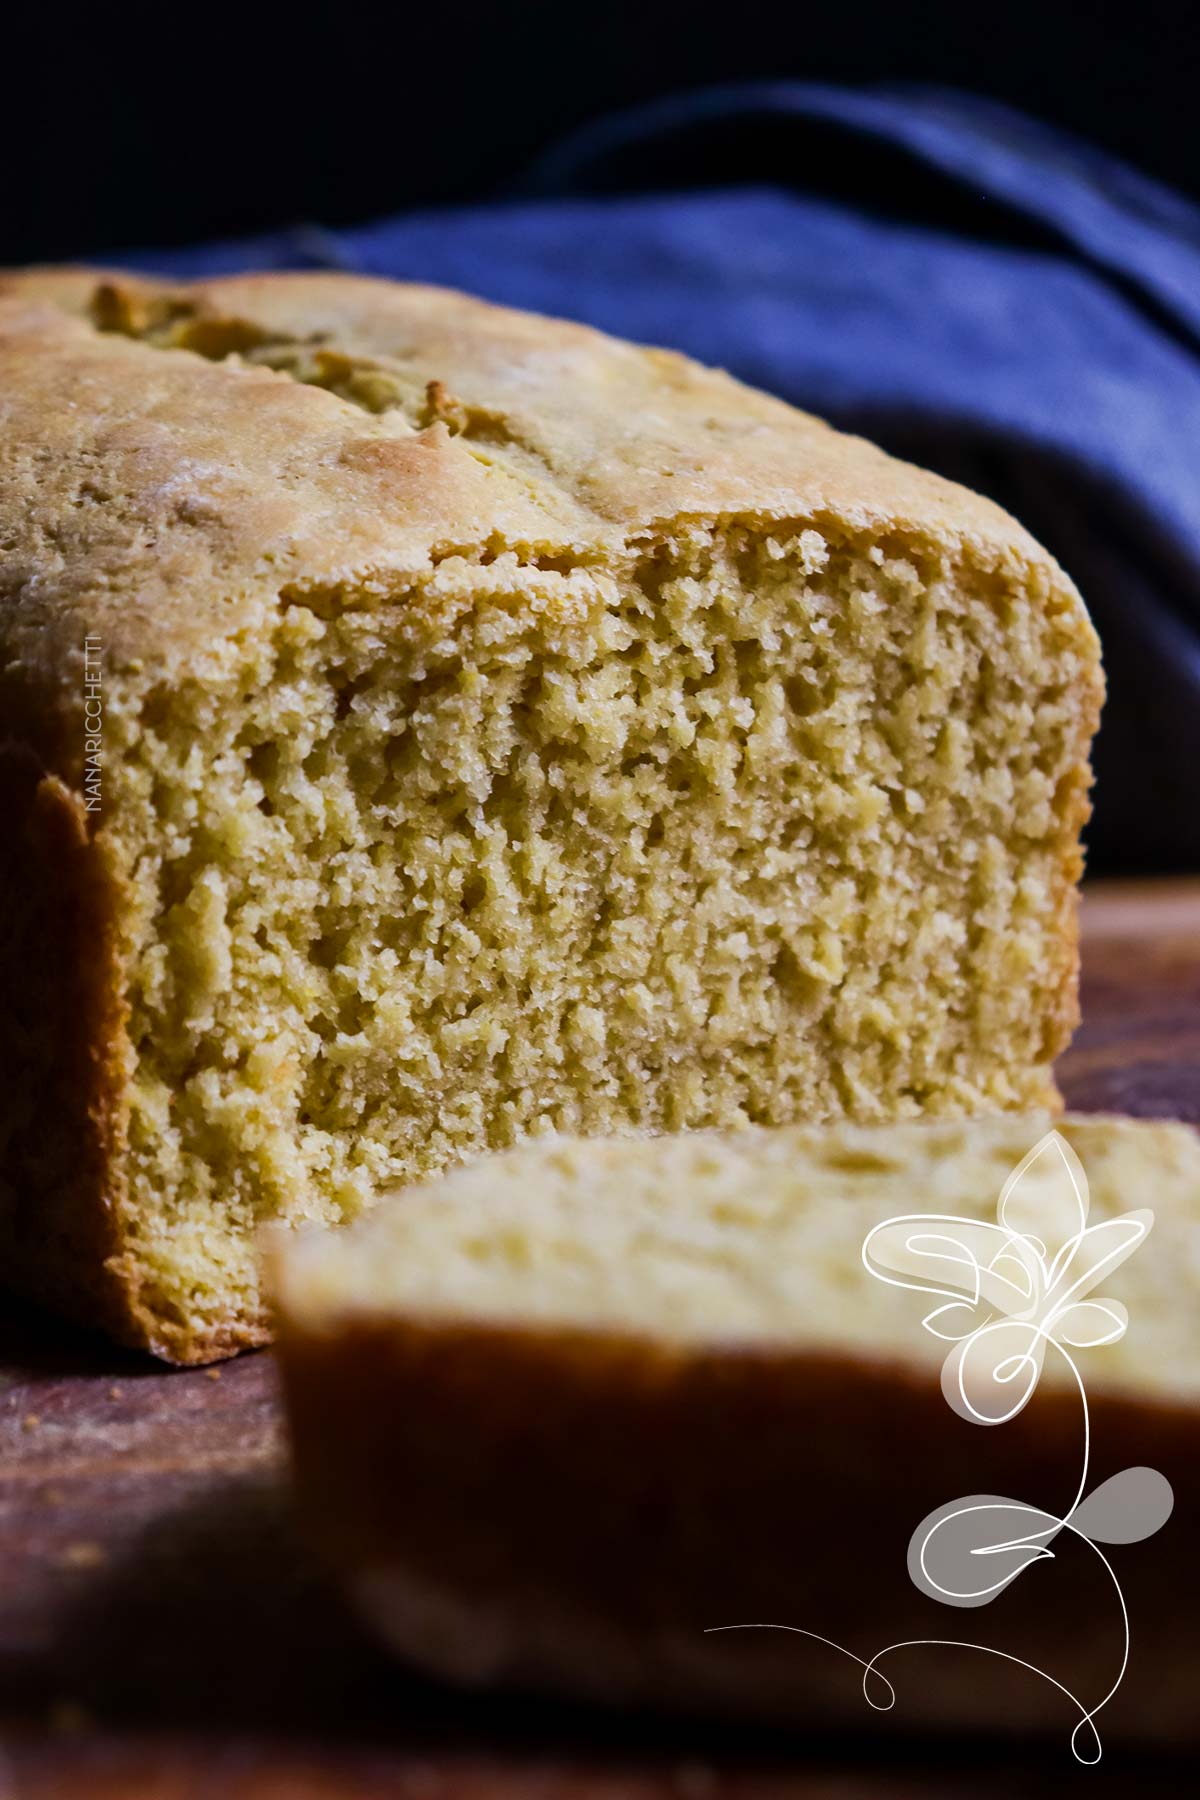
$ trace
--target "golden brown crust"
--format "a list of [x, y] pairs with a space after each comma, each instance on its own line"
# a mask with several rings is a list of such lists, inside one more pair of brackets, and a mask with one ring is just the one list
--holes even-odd
[[120, 1170], [127, 1118], [123, 998], [113, 930], [117, 901], [101, 854], [89, 835], [83, 804], [21, 746], [0, 746], [0, 802], [6, 827], [0, 838], [0, 915], [5, 928], [0, 948], [0, 1082], [7, 1099], [3, 1197], [0, 1220], [6, 1274], [86, 1319], [112, 1330], [128, 1317], [131, 1296], [112, 1260], [117, 1249]]
[[[1080, 837], [1092, 813], [1090, 765], [1082, 759], [1064, 815], [1065, 840], [1068, 846], [1061, 863], [1057, 896], [1057, 923], [1062, 955], [1061, 976], [1057, 996], [1048, 1009], [1043, 1031], [1042, 1060], [1049, 1069], [1069, 1046], [1080, 1021], [1080, 984], [1081, 952], [1079, 883], [1085, 866]], [[1081, 741], [1089, 746], [1099, 726], [1104, 693], [1103, 678], [1098, 669], [1094, 684], [1080, 694]], [[1051, 1075], [1042, 1104], [1061, 1111], [1064, 1097]]]
[[[362, 1319], [323, 1333], [291, 1325], [283, 1337], [283, 1368], [302, 1500], [311, 1533], [333, 1554], [399, 1649], [457, 1679], [587, 1693], [594, 1698], [728, 1711], [797, 1724], [1056, 1731], [1065, 1743], [1079, 1716], [1047, 1680], [978, 1652], [911, 1649], [886, 1662], [897, 1696], [892, 1714], [875, 1713], [863, 1700], [860, 1671], [834, 1648], [783, 1632], [705, 1633], [754, 1620], [816, 1633], [866, 1659], [892, 1642], [949, 1638], [984, 1643], [1039, 1666], [1089, 1702], [1102, 1698], [1121, 1664], [1121, 1615], [1110, 1581], [1085, 1544], [1069, 1542], [984, 1612], [949, 1610], [920, 1595], [906, 1573], [907, 1541], [921, 1518], [950, 1498], [988, 1492], [1059, 1510], [1076, 1490], [1082, 1433], [1077, 1395], [1051, 1386], [1006, 1427], [984, 1431], [953, 1416], [930, 1368], [802, 1352], [686, 1349], [590, 1334]], [[1093, 1396], [1094, 1483], [1132, 1464], [1160, 1469], [1176, 1489], [1170, 1529], [1119, 1554], [1136, 1647], [1125, 1685], [1100, 1719], [1104, 1739], [1195, 1738], [1194, 1685], [1200, 1652], [1179, 1560], [1200, 1520], [1194, 1409], [1140, 1402], [1114, 1392]]]
[[0, 1197], [0, 1263], [7, 1284], [130, 1345], [184, 1364], [210, 1361], [267, 1340], [265, 1321], [204, 1334], [162, 1318], [142, 1299], [140, 1274], [126, 1235], [124, 1176], [130, 1061], [123, 979], [117, 944], [121, 893], [101, 840], [93, 836], [80, 797], [40, 766], [27, 747], [0, 744], [0, 963], [0, 1089], [6, 1097]]
[[119, 336], [105, 335], [46, 306], [0, 302], [0, 431], [8, 449], [0, 499], [0, 532], [7, 545], [0, 596], [0, 641], [8, 663], [22, 663], [23, 726], [80, 686], [73, 672], [84, 632], [100, 634], [112, 669], [140, 660], [164, 676], [219, 655], [232, 638], [264, 627], [281, 591], [337, 590], [345, 583], [380, 592], [429, 567], [433, 556], [501, 539], [532, 553], [565, 554], [585, 537], [577, 518], [559, 519], [508, 476], [470, 457], [440, 423], [415, 432], [400, 419], [376, 420], [333, 395], [265, 369], [215, 364], [186, 352], [169, 355]]
[[0, 270], [0, 300], [9, 299], [48, 304], [67, 314], [84, 319], [90, 319], [97, 290], [102, 285], [123, 280], [120, 272], [97, 266], [45, 264], [18, 269]]
[[400, 393], [417, 399], [434, 380], [499, 437], [532, 449], [554, 482], [590, 513], [632, 535], [685, 515], [834, 519], [853, 530], [894, 530], [945, 543], [972, 540], [989, 560], [1016, 555], [1050, 568], [1046, 552], [995, 504], [927, 472], [896, 461], [868, 443], [674, 352], [631, 345], [581, 325], [504, 308], [450, 290], [337, 274], [233, 276], [189, 286], [119, 281], [107, 287], [108, 315], [137, 325], [182, 305], [191, 311], [177, 336], [214, 334], [248, 328], [266, 343], [320, 346], [327, 339], [344, 359], [360, 359], [393, 377]]
[[[965, 547], [986, 567], [1027, 563], [1070, 592], [1061, 570], [1019, 525], [992, 503], [672, 352], [639, 348], [578, 325], [513, 311], [443, 290], [342, 275], [268, 275], [175, 285], [112, 277], [98, 283], [88, 310], [110, 328], [101, 334], [62, 320], [60, 307], [80, 315], [89, 274], [53, 269], [0, 282], [13, 391], [46, 417], [74, 381], [84, 381], [115, 423], [125, 405], [141, 420], [149, 414], [199, 458], [218, 443], [233, 472], [241, 461], [263, 475], [290, 449], [320, 466], [303, 505], [348, 507], [338, 535], [344, 563], [355, 492], [336, 473], [346, 442], [379, 437], [380, 421], [350, 402], [297, 382], [271, 395], [263, 371], [161, 353], [119, 335], [130, 330], [176, 349], [196, 345], [208, 355], [303, 351], [317, 380], [321, 356], [386, 377], [382, 418], [427, 417], [431, 382], [468, 424], [437, 457], [376, 452], [382, 466], [402, 462], [406, 524], [360, 546], [363, 554], [419, 564], [440, 541], [496, 533], [511, 543], [536, 540], [564, 551], [636, 536], [684, 516], [830, 521], [843, 531], [897, 532], [920, 541]], [[266, 533], [286, 531], [287, 519], [236, 506], [221, 521], [226, 556], [258, 559]], [[149, 465], [113, 469], [135, 492], [153, 487], [153, 445]], [[85, 450], [63, 417], [59, 452], [67, 466]], [[323, 533], [313, 530], [295, 560], [306, 569]], [[210, 519], [193, 520], [202, 541], [216, 536]], [[486, 519], [473, 518], [470, 502], [486, 493]], [[505, 464], [505, 449], [524, 452], [524, 461]], [[370, 506], [370, 479], [357, 497]]]

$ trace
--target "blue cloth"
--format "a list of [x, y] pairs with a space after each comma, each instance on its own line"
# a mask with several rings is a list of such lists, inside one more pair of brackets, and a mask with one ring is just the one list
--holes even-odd
[[194, 275], [256, 267], [335, 266], [462, 287], [500, 301], [586, 320], [615, 333], [680, 348], [997, 497], [1054, 550], [1082, 587], [1105, 642], [1111, 693], [1099, 747], [1093, 858], [1107, 867], [1200, 867], [1200, 208], [1095, 149], [994, 104], [941, 90], [848, 90], [794, 83], [711, 90], [664, 101], [586, 129], [544, 158], [521, 189], [488, 206], [414, 214], [337, 232], [306, 224], [262, 239], [122, 258], [137, 267]]

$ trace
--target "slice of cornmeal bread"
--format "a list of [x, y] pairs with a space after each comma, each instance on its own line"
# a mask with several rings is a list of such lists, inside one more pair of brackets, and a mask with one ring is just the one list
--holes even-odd
[[0, 782], [0, 1268], [5, 1278], [181, 1362], [220, 1356], [267, 1335], [251, 1240], [264, 1219], [343, 1221], [389, 1184], [552, 1128], [585, 1133], [849, 1117], [872, 1120], [1054, 1103], [1051, 1067], [1076, 1018], [1075, 884], [1101, 683], [1096, 639], [1077, 594], [1056, 564], [996, 507], [682, 358], [430, 289], [334, 276], [267, 276], [176, 288], [62, 269], [0, 279]]
[[[480, 1161], [397, 1197], [349, 1232], [293, 1236], [272, 1251], [283, 1369], [301, 1503], [311, 1531], [339, 1563], [375, 1624], [406, 1657], [453, 1678], [829, 1725], [1054, 1730], [1065, 1740], [1115, 1683], [1123, 1658], [1122, 1598], [1091, 1545], [1067, 1531], [991, 1605], [963, 1611], [938, 1602], [909, 1579], [909, 1541], [930, 1513], [965, 1496], [1003, 1496], [1059, 1518], [1118, 1469], [1146, 1466], [1174, 1487], [1174, 1515], [1157, 1535], [1110, 1552], [1132, 1624], [1130, 1667], [1098, 1722], [1103, 1739], [1195, 1737], [1200, 1638], [1185, 1568], [1200, 1514], [1200, 1137], [1185, 1126], [1070, 1116], [1058, 1128], [1084, 1169], [1088, 1228], [1151, 1209], [1150, 1231], [1125, 1260], [1074, 1242], [1079, 1216], [1044, 1115], [862, 1128], [849, 1125], [601, 1142], [548, 1141]], [[1000, 1194], [1037, 1145], [1002, 1215], [1052, 1274], [1100, 1313], [1032, 1307], [1053, 1338], [1029, 1403], [1004, 1424], [969, 1423], [947, 1404], [939, 1372], [956, 1336], [994, 1316], [990, 1275], [969, 1320], [949, 1318], [947, 1301], [968, 1291], [965, 1251], [1012, 1276], [1018, 1253], [997, 1251]], [[942, 1215], [913, 1228], [925, 1259], [895, 1260], [895, 1217]], [[857, 1666], [892, 1644], [869, 1695], [892, 1711], [872, 1711]], [[1006, 1518], [995, 1541], [1046, 1522]], [[1127, 1310], [1125, 1336], [1089, 1349], [1119, 1318]], [[979, 1579], [1013, 1571], [993, 1556]], [[715, 1631], [752, 1622], [789, 1630]]]

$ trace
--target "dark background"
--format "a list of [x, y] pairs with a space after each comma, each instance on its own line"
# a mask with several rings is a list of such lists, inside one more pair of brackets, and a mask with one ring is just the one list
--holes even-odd
[[1173, 184], [1200, 195], [1200, 64], [1195, 0], [1040, 0], [936, 0], [920, 6], [857, 0], [765, 4], [765, 0], [648, 0], [639, 5], [581, 5], [578, 0], [423, 1], [418, 5], [325, 5], [65, 9], [26, 0], [7, 20], [3, 36], [5, 179], [0, 210], [0, 262], [61, 258], [243, 233], [300, 221], [347, 223], [391, 210], [487, 197], [515, 184], [542, 147], [589, 118], [671, 90], [759, 77], [952, 84], [1003, 99], [1088, 136]]

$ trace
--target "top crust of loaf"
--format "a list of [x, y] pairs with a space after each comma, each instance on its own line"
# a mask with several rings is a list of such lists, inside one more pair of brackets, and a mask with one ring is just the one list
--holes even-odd
[[[555, 1341], [564, 1331], [599, 1340], [624, 1339], [678, 1355], [760, 1350], [775, 1354], [855, 1353], [937, 1363], [948, 1340], [918, 1328], [922, 1307], [904, 1285], [882, 1290], [861, 1263], [866, 1231], [890, 1217], [911, 1213], [993, 1222], [1005, 1182], [1052, 1127], [1046, 1113], [877, 1125], [794, 1126], [647, 1138], [545, 1138], [449, 1172], [435, 1182], [397, 1192], [360, 1224], [341, 1233], [268, 1237], [273, 1287], [288, 1330], [335, 1334], [364, 1319], [435, 1333], [471, 1325], [523, 1331]], [[1090, 1191], [1092, 1225], [1147, 1205], [1157, 1211], [1156, 1236], [1130, 1269], [1111, 1278], [1138, 1317], [1132, 1337], [1106, 1350], [1098, 1375], [1196, 1399], [1200, 1392], [1200, 1359], [1182, 1326], [1200, 1242], [1200, 1136], [1186, 1124], [1075, 1113], [1057, 1120], [1058, 1132], [1080, 1158]], [[1051, 1384], [1067, 1379], [1057, 1364], [1047, 1371]]]
[[1063, 571], [1016, 522], [989, 502], [678, 354], [626, 344], [583, 326], [537, 317], [434, 288], [332, 274], [251, 276], [174, 286], [83, 270], [53, 269], [0, 276], [0, 535], [9, 547], [0, 599], [0, 637], [12, 661], [52, 689], [85, 630], [102, 634], [110, 668], [127, 659], [168, 675], [258, 624], [282, 591], [346, 593], [367, 605], [451, 555], [517, 555], [612, 567], [677, 520], [723, 518], [812, 523], [836, 535], [869, 532], [959, 551], [981, 568], [1029, 580], [1082, 614], [1082, 604]]

